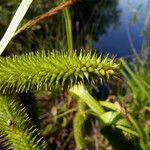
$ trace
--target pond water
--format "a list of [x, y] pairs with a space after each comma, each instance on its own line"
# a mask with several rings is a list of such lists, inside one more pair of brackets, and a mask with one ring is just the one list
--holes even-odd
[[[150, 15], [146, 15], [148, 14], [148, 1], [150, 4], [150, 0], [118, 0], [117, 3], [116, 10], [117, 8], [117, 13], [114, 13], [113, 10], [111, 11], [112, 15], [107, 15], [108, 19], [112, 20], [112, 16], [114, 15], [118, 15], [116, 20], [115, 18], [113, 23], [113, 20], [110, 25], [105, 29], [105, 32], [99, 32], [99, 30], [100, 26], [97, 30], [95, 39], [93, 42], [93, 48], [97, 50], [98, 53], [104, 52], [102, 53], [106, 54], [115, 55], [116, 57], [129, 56], [133, 54], [132, 48], [133, 49], [134, 47], [139, 54], [140, 52], [143, 40], [141, 33], [142, 30], [145, 17]], [[147, 43], [148, 47], [150, 44], [150, 21], [148, 21]], [[106, 12], [102, 14], [109, 13], [111, 12]], [[150, 17], [146, 17], [149, 18], [150, 18]], [[101, 20], [102, 21], [105, 19]]]

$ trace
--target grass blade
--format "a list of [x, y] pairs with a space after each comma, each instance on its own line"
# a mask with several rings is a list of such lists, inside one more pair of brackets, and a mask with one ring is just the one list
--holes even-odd
[[4, 35], [1, 41], [0, 42], [0, 54], [2, 54], [2, 53], [6, 47], [9, 42], [12, 38], [16, 30], [24, 16], [25, 15], [33, 0], [22, 0], [22, 1], [15, 14], [8, 28], [7, 29], [7, 30]]
[[73, 45], [72, 32], [72, 24], [70, 15], [68, 7], [67, 9], [66, 7], [63, 11], [63, 15], [65, 19], [66, 32], [67, 36], [67, 43], [69, 52], [72, 53], [73, 49]]

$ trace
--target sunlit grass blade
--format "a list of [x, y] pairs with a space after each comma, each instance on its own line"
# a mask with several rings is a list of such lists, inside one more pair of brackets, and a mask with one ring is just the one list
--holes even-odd
[[1, 41], [0, 42], [0, 54], [2, 54], [2, 53], [6, 47], [9, 42], [12, 38], [16, 30], [24, 16], [25, 15], [33, 0], [22, 0], [22, 1], [15, 14], [8, 28], [7, 29], [7, 30], [4, 35]]

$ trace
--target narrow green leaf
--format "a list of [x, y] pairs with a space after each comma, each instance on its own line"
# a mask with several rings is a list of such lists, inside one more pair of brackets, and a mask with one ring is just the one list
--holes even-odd
[[98, 101], [95, 100], [89, 93], [85, 88], [83, 85], [77, 86], [76, 84], [74, 87], [70, 89], [70, 94], [77, 100], [81, 99], [82, 100], [92, 109], [92, 111], [100, 115], [104, 113], [104, 110], [98, 102]]
[[22, 1], [15, 14], [8, 28], [7, 29], [7, 30], [2, 39], [0, 42], [0, 55], [1, 55], [7, 45], [12, 38], [16, 30], [24, 16], [25, 15], [33, 0], [22, 0]]
[[82, 112], [78, 111], [80, 112], [77, 112], [74, 118], [73, 122], [74, 136], [76, 144], [78, 150], [83, 150], [84, 148], [84, 137], [83, 133], [85, 120], [87, 119], [87, 115]]
[[67, 41], [68, 49], [70, 53], [73, 53], [73, 46], [72, 31], [72, 24], [70, 15], [68, 7], [67, 9], [66, 7], [63, 11], [63, 15], [65, 19], [65, 24], [67, 37]]
[[[143, 85], [143, 83], [139, 81], [139, 80], [135, 74], [129, 67], [126, 62], [122, 59], [121, 60], [121, 61], [123, 65], [128, 72], [132, 79], [137, 85], [145, 95], [146, 97], [150, 97], [149, 96], [146, 90]], [[123, 71], [122, 70], [122, 72], [123, 72]]]

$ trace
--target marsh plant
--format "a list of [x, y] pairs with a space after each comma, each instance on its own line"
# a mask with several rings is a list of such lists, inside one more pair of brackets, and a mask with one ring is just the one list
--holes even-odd
[[[66, 7], [77, 1], [70, 0], [63, 2], [55, 8], [49, 11], [51, 13], [45, 13], [40, 16], [30, 21], [18, 30], [16, 30], [32, 2], [32, 0], [23, 0], [20, 5], [12, 21], [0, 43], [0, 52], [2, 53], [11, 39], [23, 30], [32, 26], [39, 21], [42, 21], [43, 16], [49, 17], [54, 10], [54, 14], [63, 9], [64, 21], [66, 29], [67, 43], [67, 50], [53, 50], [49, 52], [43, 50], [39, 52], [31, 53], [27, 53], [23, 55], [17, 55], [2, 57], [0, 59], [0, 94], [1, 92], [0, 101], [0, 131], [2, 143], [6, 149], [22, 150], [26, 149], [29, 150], [34, 149], [32, 150], [56, 149], [50, 147], [42, 131], [43, 131], [34, 120], [28, 110], [30, 108], [36, 109], [37, 105], [33, 101], [32, 106], [25, 106], [19, 99], [20, 94], [40, 92], [43, 91], [49, 91], [53, 94], [57, 91], [59, 92], [64, 90], [72, 97], [76, 104], [76, 109], [74, 109], [75, 115], [73, 115], [73, 134], [77, 149], [85, 149], [87, 146], [85, 137], [92, 136], [90, 122], [95, 122], [103, 135], [107, 138], [109, 142], [114, 149], [126, 149], [130, 145], [131, 149], [136, 148], [147, 150], [148, 148], [147, 141], [145, 135], [134, 120], [132, 116], [125, 111], [125, 109], [117, 100], [113, 101], [98, 101], [93, 97], [89, 91], [89, 87], [93, 84], [100, 82], [102, 84], [111, 80], [116, 77], [119, 77], [120, 62], [110, 58], [107, 56], [98, 55], [91, 51], [78, 50], [74, 51], [73, 48], [71, 22], [69, 11]], [[135, 145], [130, 141], [139, 141], [140, 144]], [[67, 115], [70, 110], [68, 110], [61, 116]], [[32, 98], [27, 101], [32, 101]]]

